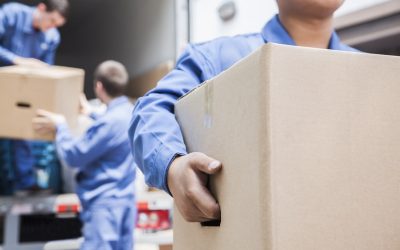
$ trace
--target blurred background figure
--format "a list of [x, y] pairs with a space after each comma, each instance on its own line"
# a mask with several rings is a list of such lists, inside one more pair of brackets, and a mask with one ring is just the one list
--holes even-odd
[[135, 224], [136, 211], [134, 183], [136, 170], [130, 150], [129, 140], [127, 134], [130, 118], [129, 114], [132, 112], [133, 106], [127, 97], [123, 96], [128, 79], [127, 71], [121, 63], [114, 61], [105, 61], [98, 66], [94, 75], [94, 90], [97, 96], [108, 108], [102, 116], [91, 112], [84, 98], [82, 107], [85, 113], [89, 114], [95, 121], [82, 137], [76, 138], [72, 136], [67, 124], [63, 115], [53, 113], [43, 110], [38, 110], [38, 115], [48, 119], [37, 119], [34, 123], [34, 128], [40, 133], [47, 133], [56, 131], [56, 147], [60, 158], [70, 166], [74, 166], [78, 168], [77, 181], [77, 191], [82, 207], [81, 219], [84, 224], [83, 232], [84, 240], [81, 249], [88, 250], [96, 249], [113, 250], [133, 250], [133, 232]]
[[[69, 4], [68, 0], [43, 0], [37, 6], [33, 7], [17, 3], [7, 3], [1, 6], [0, 11], [0, 66], [18, 65], [30, 67], [44, 67], [49, 64], [54, 64], [55, 53], [60, 41], [60, 35], [57, 28], [63, 26], [67, 19], [69, 11]], [[59, 163], [56, 157], [54, 145], [51, 143], [36, 141], [14, 140], [5, 140], [0, 140], [0, 160], [6, 180], [3, 182], [8, 186], [3, 189], [5, 194], [11, 194], [15, 190], [24, 195], [35, 193], [43, 189], [49, 189], [50, 187], [55, 191], [59, 191], [59, 170]], [[51, 174], [55, 182], [49, 184], [48, 180]]]

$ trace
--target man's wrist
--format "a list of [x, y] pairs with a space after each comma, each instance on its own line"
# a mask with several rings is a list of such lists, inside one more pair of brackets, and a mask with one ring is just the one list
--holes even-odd
[[56, 116], [54, 120], [56, 121], [54, 121], [56, 125], [57, 126], [58, 126], [62, 124], [65, 124], [66, 123], [66, 119], [63, 115], [59, 115], [57, 116]]
[[165, 176], [165, 181], [164, 179], [165, 183], [166, 191], [169, 193], [172, 198], [173, 196], [170, 190], [168, 182], [168, 174], [171, 166], [175, 159], [177, 159], [177, 158], [185, 155], [186, 154], [179, 153], [175, 153], [169, 162], [169, 163], [166, 169]]
[[13, 64], [15, 65], [19, 65], [21, 60], [20, 61], [20, 57], [15, 55], [10, 55], [9, 59], [12, 63]]
[[59, 122], [55, 123], [56, 132], [58, 132], [62, 130], [68, 129], [68, 125], [64, 119], [64, 122]]

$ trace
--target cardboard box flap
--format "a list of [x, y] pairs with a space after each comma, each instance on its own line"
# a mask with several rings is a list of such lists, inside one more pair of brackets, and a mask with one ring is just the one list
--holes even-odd
[[68, 77], [83, 76], [84, 72], [82, 69], [73, 68], [60, 66], [49, 66], [37, 68], [30, 67], [14, 66], [10, 66], [6, 67], [0, 67], [0, 74], [6, 74], [17, 75], [23, 77], [34, 77], [54, 79], [60, 79]]

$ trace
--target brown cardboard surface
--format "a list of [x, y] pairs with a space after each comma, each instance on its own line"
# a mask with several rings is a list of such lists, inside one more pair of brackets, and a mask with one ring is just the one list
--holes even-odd
[[32, 118], [35, 117], [37, 109], [43, 109], [62, 114], [66, 116], [68, 124], [73, 128], [76, 126], [79, 109], [79, 96], [83, 89], [83, 78], [84, 74], [83, 70], [79, 69], [55, 66], [43, 68], [27, 68], [15, 66], [0, 68], [0, 137], [5, 138], [45, 140], [52, 140], [55, 135], [40, 135], [34, 132], [32, 125]]
[[207, 82], [178, 101], [175, 107], [176, 117], [181, 126], [187, 147], [189, 152], [200, 151], [222, 161], [224, 169], [210, 181], [221, 207], [222, 218], [220, 227], [201, 227], [199, 223], [186, 223], [177, 210], [174, 214], [174, 250], [308, 250], [313, 249], [336, 250], [340, 249], [371, 250], [381, 249], [390, 250], [400, 250], [400, 153], [400, 58], [386, 56], [305, 48], [268, 44], [215, 78]]
[[160, 245], [159, 248], [159, 250], [172, 250], [173, 249], [172, 245]]
[[126, 95], [133, 98], [137, 98], [142, 96], [157, 85], [158, 81], [160, 80], [168, 73], [173, 69], [174, 63], [171, 61], [167, 61], [162, 63], [156, 67], [138, 76], [131, 79], [128, 84], [127, 88]]

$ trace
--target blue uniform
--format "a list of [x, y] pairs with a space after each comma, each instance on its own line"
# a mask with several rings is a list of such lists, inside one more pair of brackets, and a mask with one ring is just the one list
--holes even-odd
[[[50, 64], [54, 64], [54, 55], [60, 41], [60, 36], [58, 30], [54, 28], [44, 32], [33, 29], [33, 13], [36, 8], [17, 3], [8, 3], [0, 6], [0, 66], [7, 66], [12, 65], [16, 56], [31, 58], [35, 58]], [[48, 143], [35, 142], [31, 142], [20, 140], [13, 140], [11, 144], [14, 162], [16, 167], [15, 172], [16, 189], [26, 189], [36, 184], [35, 175], [33, 169], [35, 162], [34, 152], [33, 147], [46, 148]]]
[[[184, 95], [204, 81], [217, 75], [264, 44], [270, 42], [281, 44], [296, 45], [281, 23], [278, 16], [274, 16], [259, 33], [220, 38], [213, 41], [189, 46], [177, 62], [176, 68], [160, 81], [156, 88], [147, 93], [144, 97], [140, 98], [136, 104], [129, 132], [135, 161], [145, 175], [146, 181], [149, 185], [168, 191], [167, 182], [167, 174], [169, 166], [174, 157], [187, 154], [181, 131], [174, 114], [174, 105], [178, 98]], [[335, 50], [353, 51], [353, 49], [341, 43], [336, 33], [332, 31], [329, 48]]]
[[130, 150], [128, 134], [129, 122], [129, 114], [133, 108], [128, 98], [123, 96], [114, 99], [110, 102], [104, 115], [97, 117], [94, 123], [81, 138], [73, 138], [66, 124], [57, 125], [56, 144], [58, 155], [70, 166], [78, 167], [77, 182], [77, 192], [83, 208], [81, 218], [84, 224], [83, 234], [85, 239], [81, 249], [90, 250], [94, 249], [115, 250], [133, 249], [133, 231], [135, 224], [136, 211], [135, 207], [134, 184], [136, 170]]
[[35, 9], [36, 8], [17, 3], [10, 3], [2, 5], [0, 9], [0, 66], [12, 65], [12, 62], [16, 56], [31, 58], [35, 58], [50, 64], [54, 64], [54, 59], [55, 53], [60, 41], [60, 36], [58, 30], [54, 28], [44, 32], [42, 32], [33, 28], [33, 14]]

